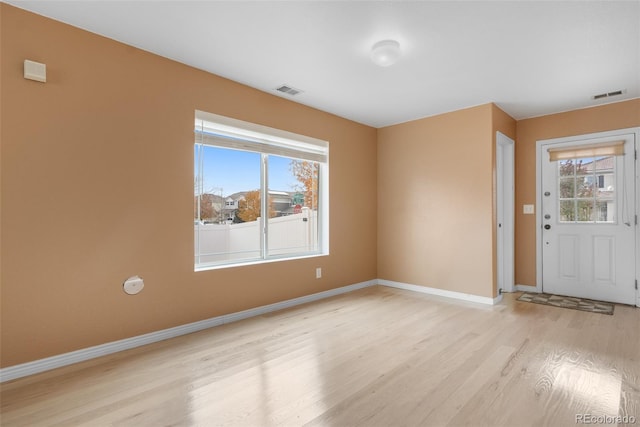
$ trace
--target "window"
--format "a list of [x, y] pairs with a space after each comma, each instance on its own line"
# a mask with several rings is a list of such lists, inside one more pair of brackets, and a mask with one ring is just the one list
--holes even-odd
[[561, 222], [615, 222], [615, 156], [604, 156], [602, 157], [573, 158], [558, 161], [559, 209], [559, 217]]
[[198, 111], [196, 111], [194, 157], [194, 200], [195, 270], [224, 266], [328, 254], [328, 142]]

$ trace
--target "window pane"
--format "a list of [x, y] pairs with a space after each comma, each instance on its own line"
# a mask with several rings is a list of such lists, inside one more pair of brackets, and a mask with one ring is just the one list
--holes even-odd
[[577, 200], [577, 210], [576, 215], [577, 217], [576, 222], [590, 222], [594, 221], [594, 200]]
[[605, 157], [597, 158], [594, 163], [595, 165], [594, 171], [613, 171], [615, 159], [616, 158], [612, 156], [609, 156]]
[[270, 155], [268, 161], [269, 205], [270, 212], [268, 227], [268, 256], [281, 256], [287, 254], [301, 254], [318, 251], [318, 215], [317, 205], [319, 166], [317, 162], [300, 160]]
[[599, 222], [615, 222], [615, 201], [596, 201], [596, 216], [595, 220]]
[[[196, 264], [225, 263], [230, 261], [249, 260], [261, 257], [260, 194], [260, 173], [261, 155], [256, 153], [196, 144], [196, 156], [195, 197], [196, 201], [195, 222], [195, 248]], [[198, 203], [201, 212], [198, 217]]]
[[595, 177], [597, 182], [598, 193], [609, 194], [612, 198], [615, 188], [615, 177], [613, 173], [601, 173]]
[[575, 160], [575, 172], [577, 176], [593, 174], [593, 158], [585, 158], [583, 159], [579, 159]]
[[588, 176], [578, 177], [576, 179], [576, 197], [583, 198], [594, 197], [595, 193], [594, 192], [595, 184], [593, 175]]
[[560, 211], [559, 216], [561, 222], [571, 222], [575, 221], [575, 200], [563, 200], [559, 202], [560, 206]]
[[573, 160], [569, 159], [569, 160], [558, 161], [559, 172], [559, 176], [573, 176], [575, 172], [575, 165]]
[[560, 178], [559, 189], [559, 197], [564, 199], [565, 198], [571, 198], [575, 197], [575, 177], [570, 177], [568, 178]]

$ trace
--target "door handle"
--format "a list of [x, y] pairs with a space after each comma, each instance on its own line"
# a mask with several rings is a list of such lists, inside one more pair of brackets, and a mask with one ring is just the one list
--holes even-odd
[[549, 230], [551, 227], [551, 225], [549, 224], [545, 224], [544, 227], [545, 230]]

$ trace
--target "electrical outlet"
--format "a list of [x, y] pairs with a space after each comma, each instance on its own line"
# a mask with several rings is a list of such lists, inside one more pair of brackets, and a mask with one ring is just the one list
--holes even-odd
[[319, 266], [319, 268], [316, 268], [316, 279], [318, 279], [322, 277], [322, 270]]

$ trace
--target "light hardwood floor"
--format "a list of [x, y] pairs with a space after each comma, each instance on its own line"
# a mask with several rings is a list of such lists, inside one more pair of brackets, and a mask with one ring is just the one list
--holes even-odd
[[640, 309], [617, 305], [613, 317], [515, 301], [518, 294], [508, 294], [500, 305], [488, 307], [377, 286], [219, 327], [3, 384], [1, 388], [1, 426], [104, 426], [207, 426], [226, 425], [249, 426], [407, 426], [474, 425], [511, 426], [576, 425], [576, 415], [622, 417], [618, 420], [590, 419], [594, 421], [624, 421], [626, 415], [640, 427]]

